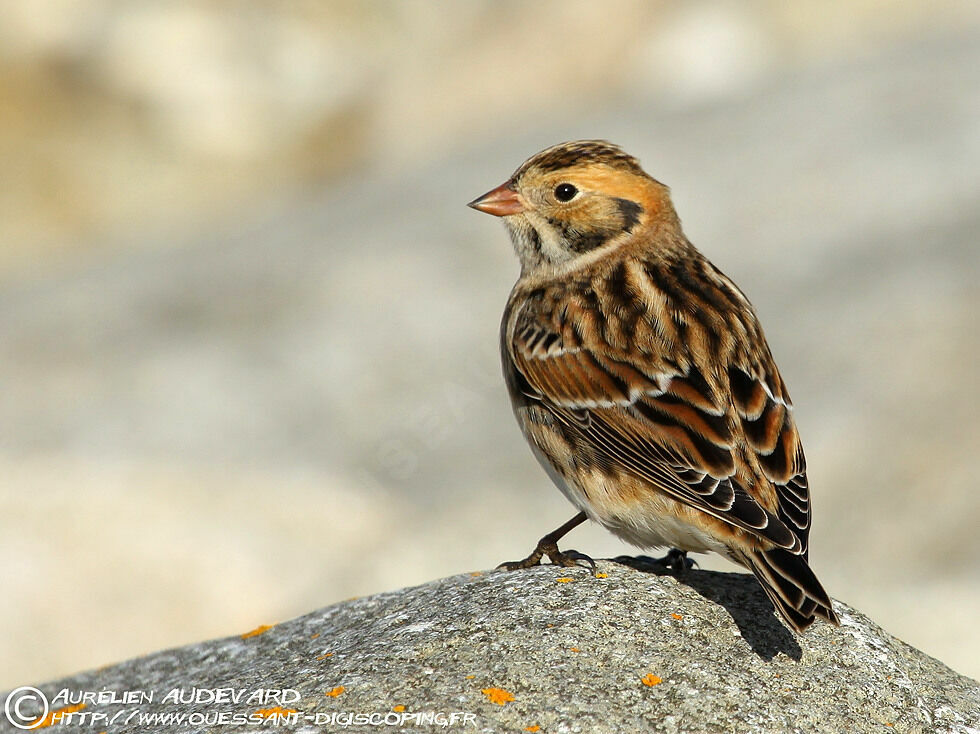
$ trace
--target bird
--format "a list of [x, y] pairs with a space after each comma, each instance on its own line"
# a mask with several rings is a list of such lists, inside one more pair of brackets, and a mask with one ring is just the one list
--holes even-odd
[[594, 560], [577, 551], [560, 551], [557, 542], [573, 528], [591, 519], [634, 547], [671, 549], [662, 561], [679, 573], [692, 565], [687, 553], [715, 552], [750, 570], [789, 628], [801, 634], [818, 618], [839, 625], [831, 600], [807, 562], [811, 509], [804, 454], [789, 395], [752, 304], [735, 283], [710, 262], [684, 235], [667, 186], [647, 174], [635, 157], [605, 140], [577, 140], [552, 146], [528, 158], [506, 182], [467, 204], [473, 209], [502, 218], [520, 263], [520, 274], [502, 314], [500, 341], [504, 377], [516, 419], [538, 462], [579, 513], [542, 539], [528, 558], [500, 565], [510, 571], [539, 565], [543, 557], [560, 566], [589, 565], [595, 574]]

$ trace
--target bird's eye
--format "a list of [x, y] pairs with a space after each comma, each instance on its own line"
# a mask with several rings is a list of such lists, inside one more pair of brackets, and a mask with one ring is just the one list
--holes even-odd
[[578, 190], [574, 185], [567, 183], [562, 183], [555, 188], [554, 195], [557, 200], [561, 202], [567, 202], [573, 199], [577, 195]]

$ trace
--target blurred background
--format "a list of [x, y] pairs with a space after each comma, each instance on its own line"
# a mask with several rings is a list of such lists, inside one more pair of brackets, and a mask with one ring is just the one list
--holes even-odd
[[[167, 647], [241, 632], [336, 602], [523, 557], [541, 535], [573, 513], [534, 462], [511, 416], [496, 356], [498, 320], [518, 268], [502, 225], [463, 206], [504, 179], [530, 154], [560, 140], [598, 136], [620, 143], [671, 189], [690, 239], [750, 294], [797, 406], [814, 495], [813, 566], [831, 594], [863, 610], [893, 633], [967, 674], [980, 678], [980, 500], [974, 466], [980, 443], [978, 292], [980, 213], [980, 5], [973, 0], [678, 2], [399, 2], [224, 0], [0, 0], [0, 689], [34, 683]], [[633, 552], [600, 529], [581, 528], [568, 541], [596, 557]], [[722, 560], [701, 558], [703, 568], [729, 568]]]

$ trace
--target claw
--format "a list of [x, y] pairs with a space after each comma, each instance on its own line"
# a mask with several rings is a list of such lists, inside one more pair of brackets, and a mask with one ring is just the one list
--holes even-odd
[[594, 560], [589, 556], [576, 550], [569, 550], [562, 552], [558, 552], [554, 554], [549, 554], [549, 558], [553, 564], [567, 567], [578, 566], [585, 568], [590, 568], [592, 576], [597, 576], [597, 566]]

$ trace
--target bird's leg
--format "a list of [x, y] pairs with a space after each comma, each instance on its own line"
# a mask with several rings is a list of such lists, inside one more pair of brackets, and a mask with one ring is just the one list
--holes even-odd
[[677, 548], [671, 548], [665, 556], [661, 558], [653, 559], [653, 562], [667, 566], [671, 570], [678, 575], [682, 574], [696, 565], [696, 561], [687, 557], [687, 551], [681, 550]]
[[589, 567], [595, 576], [596, 572], [596, 565], [593, 559], [586, 555], [574, 550], [560, 551], [557, 545], [558, 540], [587, 519], [585, 512], [581, 512], [555, 530], [540, 539], [534, 551], [527, 557], [522, 560], [502, 563], [497, 567], [509, 570], [516, 570], [532, 567], [540, 564], [542, 557], [547, 556], [552, 564], [560, 566], [578, 566], [582, 562]]

